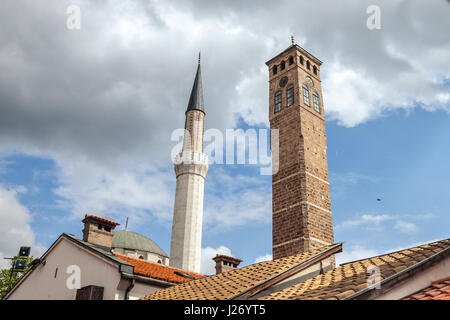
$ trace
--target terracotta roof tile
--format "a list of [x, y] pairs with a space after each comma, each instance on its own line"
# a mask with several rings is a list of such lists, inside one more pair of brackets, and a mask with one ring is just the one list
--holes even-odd
[[196, 279], [204, 278], [204, 276], [199, 274], [163, 265], [121, 255], [122, 254], [112, 253], [117, 257], [133, 265], [134, 267], [134, 274], [140, 275], [156, 279], [178, 284], [185, 283], [192, 280], [174, 273], [176, 272], [180, 272], [191, 276]]
[[405, 298], [402, 300], [450, 300], [450, 277], [446, 277], [446, 278], [435, 281], [428, 287], [425, 288], [420, 291]]
[[[336, 268], [316, 277], [261, 298], [265, 300], [285, 300], [308, 299], [328, 299], [332, 298], [343, 299], [354, 293], [364, 289], [367, 284], [370, 273], [367, 273], [367, 267], [372, 264], [379, 267], [381, 280], [389, 277], [412, 266], [421, 261], [449, 247], [450, 245], [450, 239], [444, 240], [392, 253], [344, 264]], [[450, 284], [446, 283], [450, 278], [446, 278], [442, 280], [446, 285], [444, 288], [432, 287], [432, 291], [419, 293], [425, 295], [424, 299], [443, 299], [450, 288]], [[332, 279], [331, 283], [322, 279]]]
[[201, 279], [192, 281], [162, 290], [146, 296], [140, 299], [147, 300], [207, 300], [228, 299], [282, 272], [287, 270], [291, 267], [296, 265], [307, 259], [312, 257], [334, 246], [333, 245], [300, 254], [274, 260], [259, 263], [236, 269], [223, 273], [206, 277]]
[[243, 261], [240, 259], [228, 256], [219, 254], [215, 254], [217, 255], [212, 259], [215, 260], [221, 258], [223, 258], [235, 261], [240, 263], [241, 262]]
[[116, 226], [120, 224], [110, 220], [100, 217], [88, 214], [85, 214], [85, 218], [82, 220], [83, 224], [86, 220], [90, 219], [99, 221], [112, 225]]

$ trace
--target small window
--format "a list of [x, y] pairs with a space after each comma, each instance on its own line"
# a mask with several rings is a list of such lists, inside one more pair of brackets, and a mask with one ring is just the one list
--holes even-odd
[[305, 105], [310, 106], [309, 97], [309, 90], [307, 86], [305, 85], [303, 85], [303, 100]]
[[310, 70], [310, 62], [308, 61], [307, 60], [306, 65], [307, 69]]
[[100, 224], [98, 224], [97, 227], [99, 230], [102, 230], [103, 226]]
[[277, 65], [273, 66], [273, 73], [274, 75], [277, 74]]
[[320, 113], [319, 97], [317, 93], [315, 92], [313, 92], [313, 100], [314, 110], [315, 110]]
[[291, 85], [287, 87], [286, 92], [287, 106], [293, 105], [294, 103], [294, 89], [293, 85]]
[[105, 231], [110, 232], [111, 231], [111, 227], [105, 226], [104, 229]]
[[304, 62], [303, 56], [300, 56], [300, 64], [302, 64], [303, 66]]
[[282, 61], [281, 64], [281, 70], [284, 70], [285, 68], [285, 61]]
[[313, 72], [316, 76], [317, 74], [317, 68], [314, 64], [313, 68]]
[[282, 105], [282, 94], [281, 92], [277, 92], [274, 97], [274, 112], [278, 112], [281, 111]]
[[162, 261], [160, 260], [159, 259], [157, 263], [159, 264], [162, 264]]
[[144, 258], [142, 255], [140, 257], [139, 255], [139, 259], [143, 260]]
[[289, 59], [289, 65], [292, 65], [294, 63], [294, 59], [293, 56], [290, 56]]

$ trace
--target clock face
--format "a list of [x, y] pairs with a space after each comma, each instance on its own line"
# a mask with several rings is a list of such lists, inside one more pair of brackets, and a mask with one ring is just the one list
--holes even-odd
[[281, 78], [279, 82], [279, 86], [281, 87], [284, 87], [287, 83], [288, 82], [288, 78], [289, 77], [285, 76]]
[[314, 84], [311, 78], [307, 77], [306, 79], [306, 83], [311, 87], [314, 87]]

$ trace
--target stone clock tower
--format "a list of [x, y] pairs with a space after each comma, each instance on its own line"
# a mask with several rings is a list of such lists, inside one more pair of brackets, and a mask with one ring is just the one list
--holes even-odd
[[320, 67], [322, 62], [295, 43], [266, 63], [269, 69], [269, 94], [270, 104], [269, 117], [271, 129], [279, 129], [279, 171], [272, 176], [272, 182], [273, 248], [273, 259], [289, 256], [333, 243], [333, 233], [327, 160], [327, 145], [325, 127], [325, 118], [320, 77]]
[[204, 110], [200, 60], [199, 56], [198, 67], [186, 113], [185, 124], [185, 132], [182, 152], [175, 158], [176, 187], [170, 255], [170, 265], [174, 267], [189, 271], [200, 273], [201, 244], [202, 232], [204, 187], [204, 183], [208, 169], [208, 157], [203, 152], [204, 120], [205, 114]]

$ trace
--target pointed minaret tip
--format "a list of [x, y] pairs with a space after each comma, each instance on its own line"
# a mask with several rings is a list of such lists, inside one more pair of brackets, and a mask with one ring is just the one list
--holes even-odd
[[198, 65], [196, 74], [189, 101], [187, 109], [187, 111], [192, 110], [199, 110], [204, 112], [203, 99], [203, 92], [201, 74], [201, 68], [200, 64], [201, 60], [201, 54], [199, 51], [198, 61]]
[[294, 40], [294, 36], [292, 34], [291, 37], [291, 42], [293, 46], [295, 44]]

